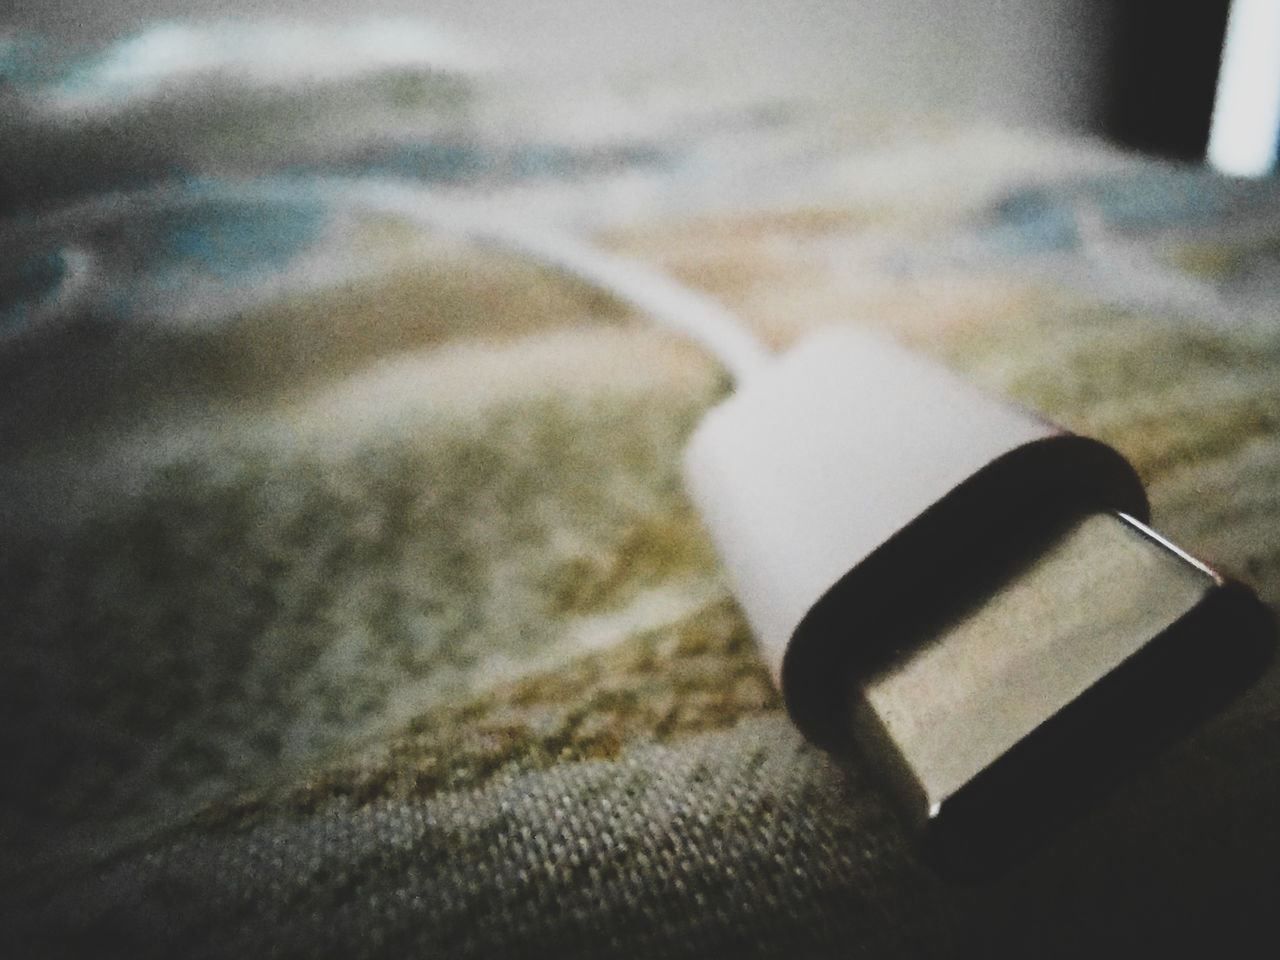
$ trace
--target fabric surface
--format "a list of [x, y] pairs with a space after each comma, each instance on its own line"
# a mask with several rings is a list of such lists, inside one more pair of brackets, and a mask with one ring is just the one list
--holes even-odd
[[0, 922], [9, 955], [300, 956], [1101, 955], [1240, 948], [1269, 938], [1279, 888], [1280, 674], [1273, 665], [1242, 698], [1154, 758], [996, 876], [964, 880], [937, 869], [896, 819], [867, 770], [806, 745], [790, 724], [677, 477], [682, 441], [728, 385], [712, 359], [589, 287], [506, 253], [359, 203], [357, 185], [393, 179], [422, 198], [574, 229], [720, 299], [774, 348], [832, 323], [882, 330], [1058, 422], [1116, 445], [1149, 483], [1155, 527], [1280, 604], [1280, 195], [1272, 181], [1241, 183], [1044, 134], [861, 117], [842, 103], [703, 96], [656, 73], [586, 99], [536, 79], [473, 71], [462, 61], [381, 65], [328, 80], [263, 78], [233, 59], [220, 73], [150, 87], [117, 66], [139, 38], [54, 66], [30, 37], [5, 47], [6, 218], [0, 226], [0, 605], [5, 667], [0, 673]]

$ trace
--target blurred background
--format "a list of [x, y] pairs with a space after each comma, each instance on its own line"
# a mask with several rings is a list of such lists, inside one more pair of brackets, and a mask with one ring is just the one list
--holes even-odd
[[[662, 0], [641, 4], [610, 0], [561, 0], [532, 4], [515, 0], [381, 0], [361, 6], [360, 15], [421, 16], [470, 36], [503, 66], [532, 69], [589, 84], [593, 77], [647, 73], [656, 68], [682, 73], [713, 74], [747, 91], [785, 96], [818, 92], [839, 93], [859, 112], [939, 115], [1104, 134], [1127, 146], [1192, 160], [1204, 154], [1229, 0], [1174, 4], [1145, 0], [850, 0]], [[289, 0], [266, 7], [255, 0], [15, 0], [6, 18], [9, 26], [40, 31], [64, 51], [86, 51], [151, 19], [263, 16], [319, 21], [351, 17], [351, 5], [333, 0]]]

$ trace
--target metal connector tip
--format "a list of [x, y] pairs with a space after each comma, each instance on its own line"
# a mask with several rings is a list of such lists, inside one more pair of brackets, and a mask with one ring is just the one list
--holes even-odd
[[858, 683], [852, 700], [854, 742], [880, 764], [915, 821], [992, 818], [1006, 834], [1011, 813], [1032, 811], [1038, 819], [1047, 807], [1127, 762], [1134, 752], [1179, 731], [1196, 715], [1232, 693], [1260, 663], [1272, 633], [1267, 612], [1246, 588], [1234, 585], [1125, 514], [1101, 512], [1080, 516], [1052, 533], [987, 591]]

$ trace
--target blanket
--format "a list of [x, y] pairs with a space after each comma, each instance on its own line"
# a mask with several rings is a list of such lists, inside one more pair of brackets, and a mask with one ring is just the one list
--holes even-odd
[[[1085, 138], [920, 118], [888, 119], [818, 95], [783, 102], [664, 76], [626, 77], [587, 96], [548, 79], [480, 69], [450, 48], [418, 44], [414, 56], [283, 76], [256, 71], [243, 27], [159, 24], [84, 57], [53, 58], [39, 37], [15, 36], [3, 47], [4, 220], [0, 227], [0, 886], [0, 931], [8, 956], [756, 956], [1079, 955], [1239, 948], [1269, 934], [1280, 880], [1280, 672], [1270, 667], [1249, 691], [993, 877], [960, 880], [937, 869], [858, 761], [809, 746], [790, 723], [678, 476], [683, 442], [729, 385], [714, 359], [597, 288], [421, 214], [446, 209], [572, 231], [716, 298], [776, 350], [820, 326], [873, 328], [953, 367], [987, 389], [1121, 450], [1148, 484], [1158, 529], [1280, 604], [1280, 193], [1272, 180], [1247, 182], [1121, 152]], [[203, 70], [177, 70], [157, 49], [179, 49]], [[366, 202], [372, 188], [404, 199], [402, 211]]]

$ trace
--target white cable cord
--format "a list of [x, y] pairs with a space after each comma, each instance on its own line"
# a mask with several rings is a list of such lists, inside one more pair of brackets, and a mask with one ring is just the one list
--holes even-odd
[[724, 365], [739, 385], [772, 361], [771, 354], [732, 313], [705, 296], [644, 265], [608, 253], [554, 229], [528, 225], [484, 215], [465, 205], [449, 205], [426, 191], [392, 182], [348, 182], [341, 187], [343, 197], [380, 212], [405, 217], [431, 229], [458, 234], [470, 240], [506, 249], [589, 283], [636, 308], [660, 325], [699, 343]]
[[[402, 218], [433, 231], [457, 235], [470, 241], [502, 248], [577, 278], [629, 304], [661, 326], [697, 342], [721, 362], [739, 385], [772, 361], [772, 355], [733, 314], [708, 297], [686, 287], [650, 267], [608, 253], [550, 227], [535, 227], [477, 209], [474, 204], [447, 200], [426, 189], [402, 181], [347, 179], [274, 180], [217, 185], [239, 199], [270, 199], [277, 196], [282, 185], [300, 189], [304, 194], [324, 196], [339, 204], [354, 203], [363, 209]], [[191, 197], [141, 190], [98, 197], [41, 215], [38, 235], [50, 236], [103, 216], [118, 216], [133, 203], [157, 202], [163, 205], [194, 201]], [[0, 240], [5, 235], [0, 221]]]

